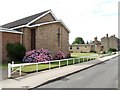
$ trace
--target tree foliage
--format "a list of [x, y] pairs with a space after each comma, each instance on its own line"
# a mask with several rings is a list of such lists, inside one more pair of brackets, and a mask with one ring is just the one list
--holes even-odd
[[77, 36], [72, 44], [85, 44], [84, 40], [82, 39], [84, 38], [78, 37]]

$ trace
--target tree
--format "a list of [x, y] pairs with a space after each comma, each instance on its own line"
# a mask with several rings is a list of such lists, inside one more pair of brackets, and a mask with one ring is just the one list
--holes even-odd
[[82, 39], [84, 38], [78, 37], [77, 36], [72, 44], [85, 44], [84, 40]]

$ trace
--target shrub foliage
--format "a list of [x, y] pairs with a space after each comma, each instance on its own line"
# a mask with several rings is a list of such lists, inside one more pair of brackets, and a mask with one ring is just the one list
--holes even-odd
[[52, 56], [51, 56], [49, 51], [47, 49], [43, 49], [43, 48], [39, 50], [33, 50], [26, 52], [26, 54], [23, 60], [23, 62], [41, 62], [53, 60]]
[[21, 61], [23, 58], [25, 54], [26, 50], [24, 46], [22, 44], [18, 43], [9, 43], [6, 45], [7, 55], [11, 62], [12, 61]]
[[114, 48], [109, 48], [108, 52], [115, 52], [118, 51]]
[[55, 54], [55, 59], [58, 59], [56, 60], [60, 59], [64, 59], [66, 57], [64, 53], [62, 51], [58, 51], [56, 55]]

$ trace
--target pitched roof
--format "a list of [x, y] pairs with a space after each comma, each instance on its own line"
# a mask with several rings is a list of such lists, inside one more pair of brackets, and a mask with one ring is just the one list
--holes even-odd
[[50, 10], [48, 10], [43, 12], [30, 16], [26, 17], [22, 19], [11, 22], [6, 24], [2, 25], [3, 28], [11, 28], [19, 26], [24, 25], [35, 19], [40, 16], [49, 11]]
[[0, 32], [5, 32], [10, 33], [23, 34], [23, 33], [15, 30], [4, 28], [0, 27]]

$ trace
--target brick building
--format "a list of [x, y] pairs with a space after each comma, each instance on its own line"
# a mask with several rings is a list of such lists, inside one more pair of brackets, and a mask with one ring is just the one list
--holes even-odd
[[113, 48], [117, 50], [118, 51], [120, 51], [120, 41], [119, 43], [120, 40], [120, 39], [119, 39], [114, 35], [113, 35], [109, 37], [107, 33], [106, 36], [106, 37], [101, 38], [101, 43], [104, 47], [104, 51], [108, 52], [107, 51], [110, 49], [108, 48]]
[[69, 51], [73, 53], [88, 52], [94, 51], [98, 53], [102, 52], [100, 51], [104, 52], [108, 52], [109, 48], [113, 48], [117, 50], [118, 51], [120, 51], [120, 39], [119, 39], [114, 35], [113, 35], [109, 37], [107, 33], [106, 36], [107, 37], [102, 37], [100, 42], [99, 40], [98, 42], [97, 37], [95, 37], [93, 42], [91, 43], [93, 44], [78, 44], [74, 45], [74, 44], [69, 46]]
[[7, 62], [8, 57], [7, 59], [7, 57], [6, 44], [9, 43], [15, 43], [19, 42], [20, 43], [21, 42], [21, 38], [22, 32], [17, 31], [4, 28], [0, 28], [0, 60], [3, 60], [3, 62]]
[[59, 51], [63, 51], [68, 57], [69, 53], [69, 34], [70, 32], [68, 28], [63, 22], [62, 20], [58, 20], [51, 10], [48, 10], [43, 12], [30, 16], [24, 18], [7, 24], [1, 26], [4, 28], [12, 29], [18, 31], [22, 32], [23, 34], [21, 36], [21, 40], [20, 40], [23, 45], [24, 45], [27, 50], [39, 49], [43, 48], [47, 49], [51, 51], [52, 55], [56, 55], [54, 54]]
[[69, 50], [71, 53], [79, 53], [86, 52], [84, 53], [94, 52], [101, 53], [99, 52], [103, 51], [104, 48], [103, 47], [101, 44], [101, 42], [97, 40], [97, 37], [95, 37], [93, 42], [90, 44], [76, 44], [70, 45]]

